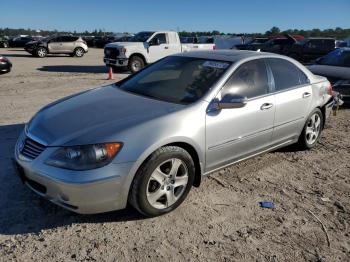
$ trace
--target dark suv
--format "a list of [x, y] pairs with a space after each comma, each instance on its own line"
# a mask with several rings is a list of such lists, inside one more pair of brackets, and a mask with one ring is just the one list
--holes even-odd
[[25, 45], [25, 50], [33, 55], [33, 56], [44, 57], [48, 54], [68, 54], [72, 56], [81, 57], [88, 52], [88, 47], [85, 41], [80, 37], [75, 36], [71, 36], [65, 35], [67, 36], [57, 36], [45, 38], [37, 41], [31, 41]]
[[302, 62], [309, 62], [314, 60], [329, 53], [330, 52], [335, 49], [335, 39], [331, 38], [307, 38], [294, 44], [290, 46], [286, 46], [284, 49], [284, 54]]

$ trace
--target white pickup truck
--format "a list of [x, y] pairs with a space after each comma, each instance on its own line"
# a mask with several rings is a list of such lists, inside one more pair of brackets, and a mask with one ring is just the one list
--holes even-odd
[[173, 31], [144, 31], [137, 34], [127, 42], [118, 42], [107, 44], [104, 49], [104, 62], [106, 66], [114, 68], [121, 67], [127, 67], [133, 73], [134, 73], [140, 70], [146, 65], [154, 62], [162, 58], [172, 54], [194, 50], [202, 50], [215, 49], [215, 45], [211, 43], [185, 44], [181, 44], [178, 33]]

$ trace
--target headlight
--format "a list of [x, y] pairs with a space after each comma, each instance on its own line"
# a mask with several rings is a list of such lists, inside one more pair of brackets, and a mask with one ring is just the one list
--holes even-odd
[[57, 167], [74, 170], [86, 170], [98, 168], [109, 164], [112, 160], [122, 148], [122, 143], [105, 143], [107, 144], [83, 145], [81, 146], [63, 147], [58, 148], [45, 162], [45, 164]]

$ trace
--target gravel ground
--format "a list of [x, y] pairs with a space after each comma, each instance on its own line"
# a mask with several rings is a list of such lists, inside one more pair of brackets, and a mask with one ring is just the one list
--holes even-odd
[[[0, 261], [180, 261], [350, 261], [350, 135], [350, 109], [341, 110], [336, 117], [332, 117], [322, 135], [320, 143], [313, 150], [301, 152], [288, 148], [254, 158], [217, 172], [204, 180], [200, 188], [193, 188], [188, 198], [176, 211], [161, 217], [146, 219], [136, 213], [132, 208], [98, 215], [78, 215], [65, 210], [37, 196], [19, 182], [11, 165], [14, 144], [25, 122], [42, 106], [61, 97], [92, 87], [110, 83], [102, 60], [103, 50], [93, 49], [81, 59], [61, 56], [49, 57], [43, 59], [33, 58], [20, 49], [0, 49], [0, 53], [9, 57], [14, 65], [13, 71], [0, 77]], [[265, 200], [275, 201], [277, 209], [261, 209], [258, 203]], [[115, 79], [123, 78], [127, 74], [117, 74]], [[326, 243], [328, 234], [330, 246]]]

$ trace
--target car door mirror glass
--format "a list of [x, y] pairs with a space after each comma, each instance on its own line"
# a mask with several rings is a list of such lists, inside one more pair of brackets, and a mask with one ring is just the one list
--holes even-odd
[[247, 97], [228, 93], [227, 95], [226, 93], [218, 103], [217, 105], [218, 109], [227, 109], [236, 108], [240, 108], [245, 106], [247, 102]]

